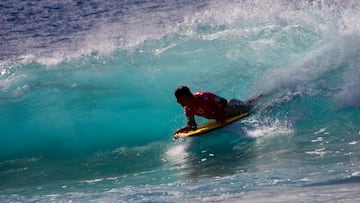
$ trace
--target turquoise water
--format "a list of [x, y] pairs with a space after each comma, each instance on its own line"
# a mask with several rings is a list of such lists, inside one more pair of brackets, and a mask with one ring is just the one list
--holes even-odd
[[[360, 163], [359, 145], [360, 135], [360, 26], [358, 22], [360, 13], [357, 1], [281, 1], [264, 4], [260, 1], [208, 1], [194, 2], [190, 1], [80, 2], [46, 2], [30, 3], [5, 1], [0, 7], [3, 18], [0, 43], [5, 47], [0, 54], [0, 202], [243, 202], [354, 202], [359, 201]], [[184, 83], [194, 91], [208, 90], [227, 98], [245, 99], [260, 94], [264, 95], [252, 115], [225, 128], [203, 136], [176, 141], [172, 140], [172, 133], [186, 123], [182, 109], [173, 96], [173, 90]], [[197, 118], [200, 123], [206, 120]]]

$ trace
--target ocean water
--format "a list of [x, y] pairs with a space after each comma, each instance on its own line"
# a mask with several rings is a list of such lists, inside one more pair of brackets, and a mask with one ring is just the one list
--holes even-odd
[[[36, 1], [2, 0], [0, 7], [0, 202], [360, 202], [360, 5], [357, 0], [300, 1], [290, 0], [266, 1], [254, 0], [223, 1], [217, 0], [166, 0], [102, 1], [98, 0]], [[260, 94], [264, 95], [251, 115], [225, 128], [203, 136], [174, 141], [171, 134], [186, 123], [182, 109], [173, 96], [173, 90], [179, 85], [188, 85], [193, 91], [208, 90], [227, 98], [245, 99]], [[197, 118], [200, 123], [206, 120]]]

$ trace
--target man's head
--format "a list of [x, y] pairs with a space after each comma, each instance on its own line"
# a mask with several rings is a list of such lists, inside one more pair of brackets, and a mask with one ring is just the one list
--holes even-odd
[[178, 86], [180, 87], [176, 88], [174, 93], [178, 103], [182, 105], [183, 106], [188, 106], [190, 103], [193, 97], [193, 95], [190, 90], [187, 86]]

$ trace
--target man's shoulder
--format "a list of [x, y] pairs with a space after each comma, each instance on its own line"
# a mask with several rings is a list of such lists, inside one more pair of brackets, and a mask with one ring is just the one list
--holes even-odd
[[200, 91], [195, 93], [192, 95], [197, 96], [201, 96], [212, 95], [216, 95], [214, 93], [205, 91]]
[[215, 100], [218, 96], [215, 94], [211, 92], [203, 91], [199, 91], [201, 92], [197, 92], [194, 94], [195, 100], [207, 101], [211, 101]]

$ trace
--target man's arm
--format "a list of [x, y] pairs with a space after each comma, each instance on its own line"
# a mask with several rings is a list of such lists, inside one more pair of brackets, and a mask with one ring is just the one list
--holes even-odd
[[228, 104], [227, 100], [217, 95], [215, 95], [215, 100], [214, 100], [216, 104], [217, 111], [218, 113], [219, 111], [218, 116], [216, 119], [217, 122], [223, 126], [225, 126], [227, 125], [226, 120], [226, 114], [227, 102]]

